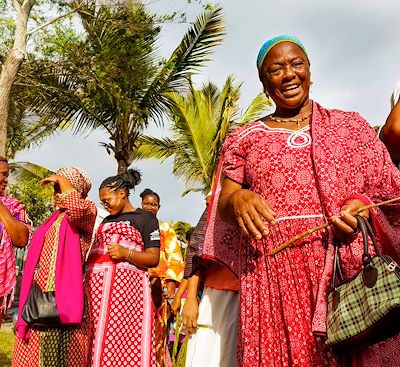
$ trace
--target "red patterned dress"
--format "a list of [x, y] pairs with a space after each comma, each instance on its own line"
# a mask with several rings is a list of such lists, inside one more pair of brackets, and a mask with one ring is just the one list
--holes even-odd
[[95, 367], [115, 366], [122, 367], [151, 367], [155, 365], [154, 339], [154, 307], [152, 301], [149, 277], [147, 269], [141, 269], [126, 261], [113, 261], [108, 254], [107, 247], [109, 243], [117, 243], [132, 250], [142, 252], [144, 247], [159, 247], [159, 232], [157, 219], [150, 213], [137, 209], [134, 213], [125, 213], [123, 218], [113, 218], [112, 223], [107, 216], [97, 232], [86, 267], [86, 293], [89, 301], [90, 321], [93, 326], [93, 331], [90, 338], [91, 344], [90, 360], [88, 366]]
[[[37, 366], [54, 367], [75, 367], [86, 366], [89, 349], [89, 333], [87, 319], [84, 318], [83, 324], [79, 326], [66, 326], [61, 329], [31, 329], [31, 335], [28, 341], [16, 338], [12, 367], [33, 367]], [[83, 259], [90, 246], [91, 236], [96, 216], [96, 207], [93, 202], [83, 199], [79, 193], [75, 191], [67, 194], [59, 204], [66, 209], [71, 224], [76, 226], [80, 234], [80, 241]], [[34, 278], [43, 291], [55, 291], [55, 267], [57, 255], [58, 237], [62, 216], [60, 215], [47, 232], [45, 238], [36, 273]]]
[[[326, 243], [319, 233], [309, 236], [294, 247], [273, 257], [267, 255], [279, 243], [283, 243], [298, 234], [323, 222], [323, 213], [317, 189], [311, 156], [311, 139], [309, 126], [298, 131], [282, 129], [270, 129], [260, 122], [256, 122], [247, 128], [239, 143], [232, 144], [225, 153], [224, 174], [234, 181], [248, 186], [265, 197], [277, 213], [277, 226], [271, 227], [271, 232], [265, 241], [248, 241], [241, 249], [241, 288], [249, 291], [242, 292], [241, 307], [240, 347], [238, 355], [242, 357], [240, 366], [336, 366], [335, 359], [329, 348], [325, 346], [324, 341], [313, 336], [311, 328], [313, 312], [324, 265]], [[242, 157], [246, 157], [245, 164]]]
[[[378, 140], [374, 131], [357, 113], [326, 109], [314, 102], [310, 126], [298, 131], [268, 128], [259, 120], [236, 130], [226, 140], [223, 151], [206, 230], [202, 257], [213, 259], [229, 267], [240, 278], [240, 316], [237, 359], [239, 367], [280, 367], [299, 366], [306, 367], [333, 366], [398, 367], [400, 335], [352, 354], [349, 350], [349, 360], [340, 361], [325, 344], [327, 297], [333, 265], [332, 231], [321, 231], [308, 236], [274, 256], [268, 256], [270, 251], [294, 236], [327, 221], [330, 216], [337, 215], [348, 200], [357, 198], [368, 204], [380, 202], [400, 196], [400, 175], [383, 144]], [[260, 242], [242, 237], [237, 228], [224, 222], [216, 209], [223, 175], [266, 198], [278, 214], [276, 226], [270, 226], [270, 234]], [[370, 210], [370, 219], [383, 252], [400, 259], [400, 204], [391, 204]], [[363, 250], [361, 236], [354, 236], [339, 250], [345, 277], [350, 277], [360, 270]]]

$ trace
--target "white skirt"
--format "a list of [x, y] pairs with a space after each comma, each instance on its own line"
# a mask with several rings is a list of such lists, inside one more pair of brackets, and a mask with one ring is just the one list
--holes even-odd
[[189, 339], [185, 367], [234, 367], [236, 364], [236, 346], [239, 304], [238, 292], [225, 290], [221, 290], [205, 287], [199, 308], [198, 324], [208, 326], [198, 328], [195, 334]]

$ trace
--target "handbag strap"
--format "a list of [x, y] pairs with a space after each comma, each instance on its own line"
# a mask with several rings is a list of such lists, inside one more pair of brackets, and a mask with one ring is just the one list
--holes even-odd
[[[362, 263], [364, 268], [370, 264], [372, 260], [371, 256], [369, 252], [369, 247], [368, 238], [370, 238], [373, 244], [376, 254], [380, 256], [380, 252], [377, 245], [376, 237], [372, 228], [366, 217], [359, 215], [354, 216], [357, 220], [357, 225], [362, 235], [364, 249], [362, 257]], [[331, 285], [332, 289], [335, 289], [336, 278], [340, 280], [338, 281], [343, 282], [345, 279], [343, 275], [340, 259], [339, 246], [340, 248], [341, 242], [339, 239], [335, 237], [333, 243], [335, 251], [334, 252], [334, 259], [332, 276], [331, 281]]]

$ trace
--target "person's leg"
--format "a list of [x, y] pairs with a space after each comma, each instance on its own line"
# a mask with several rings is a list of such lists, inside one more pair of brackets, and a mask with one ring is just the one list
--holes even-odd
[[186, 367], [231, 367], [235, 365], [236, 361], [236, 342], [238, 311], [238, 297], [237, 292], [223, 290], [219, 290], [206, 287], [199, 307], [198, 328], [197, 332], [190, 338], [188, 346], [186, 362]]

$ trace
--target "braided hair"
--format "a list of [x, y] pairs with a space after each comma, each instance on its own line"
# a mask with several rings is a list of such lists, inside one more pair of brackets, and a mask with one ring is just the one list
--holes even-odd
[[146, 196], [152, 196], [156, 197], [159, 205], [160, 205], [160, 198], [158, 194], [152, 190], [147, 188], [140, 194], [141, 199], [142, 197], [142, 202]]
[[141, 175], [140, 171], [133, 169], [127, 169], [129, 170], [125, 173], [114, 176], [109, 177], [104, 180], [100, 185], [99, 189], [107, 188], [113, 191], [117, 191], [120, 189], [124, 189], [129, 197], [130, 189], [134, 188], [137, 185], [141, 182]]

